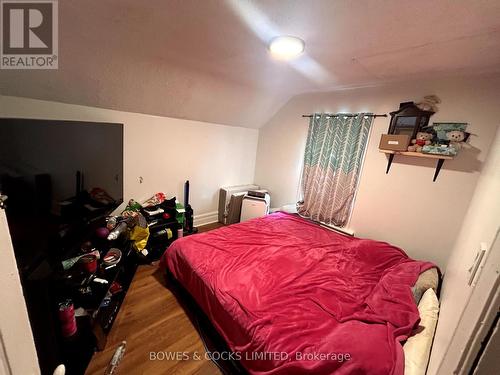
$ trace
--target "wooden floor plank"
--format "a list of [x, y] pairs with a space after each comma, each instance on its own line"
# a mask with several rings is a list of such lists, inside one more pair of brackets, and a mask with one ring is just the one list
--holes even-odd
[[[192, 374], [215, 375], [221, 375], [220, 370], [210, 360], [150, 360], [150, 353], [167, 352], [197, 352], [203, 359], [205, 351], [202, 341], [190, 320], [172, 293], [166, 288], [163, 276], [156, 264], [139, 266], [129, 290], [109, 335], [106, 347], [103, 351], [95, 353], [86, 371], [86, 375], [102, 375], [112, 357], [115, 350], [123, 340], [127, 341], [126, 352], [115, 374], [179, 374], [188, 375]], [[200, 232], [211, 230], [221, 226], [221, 224], [215, 223], [198, 228]]]

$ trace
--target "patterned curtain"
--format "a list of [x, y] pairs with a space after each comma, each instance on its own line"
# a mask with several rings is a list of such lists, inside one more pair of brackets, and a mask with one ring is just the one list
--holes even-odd
[[313, 220], [341, 227], [345, 226], [349, 218], [356, 190], [362, 162], [368, 139], [369, 131], [374, 118], [367, 113], [361, 113], [356, 115], [342, 116], [328, 116], [324, 114], [316, 114], [311, 117], [307, 139], [301, 185], [303, 199], [298, 204], [298, 214]]

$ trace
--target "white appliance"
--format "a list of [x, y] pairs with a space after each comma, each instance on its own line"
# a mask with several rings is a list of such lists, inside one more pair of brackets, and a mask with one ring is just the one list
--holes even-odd
[[255, 189], [259, 189], [258, 185], [250, 184], [251, 185], [228, 186], [220, 188], [219, 197], [218, 218], [220, 223], [227, 225], [236, 223], [240, 220], [241, 206], [242, 200], [246, 193], [250, 190]]
[[245, 195], [242, 201], [241, 210], [240, 222], [267, 215], [269, 213], [270, 205], [270, 196], [266, 191], [262, 197], [252, 196], [248, 194]]

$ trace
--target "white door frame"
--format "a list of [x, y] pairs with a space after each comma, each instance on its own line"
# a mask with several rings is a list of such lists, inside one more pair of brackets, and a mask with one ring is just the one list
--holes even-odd
[[[471, 320], [477, 322], [472, 329], [472, 334], [466, 344], [461, 358], [455, 370], [455, 374], [466, 374], [471, 371], [473, 363], [481, 348], [481, 344], [486, 337], [498, 312], [500, 304], [500, 291], [498, 287], [500, 283], [500, 278], [498, 266], [500, 263], [500, 228], [494, 240], [488, 257], [483, 267], [483, 272], [480, 276], [472, 295], [468, 303], [458, 327], [464, 329], [460, 326], [468, 324]], [[478, 311], [474, 306], [483, 306], [482, 310]]]
[[479, 352], [481, 343], [485, 337], [497, 313], [500, 293], [498, 287], [500, 280], [499, 272], [500, 258], [500, 228], [499, 228], [485, 259], [482, 262], [472, 284], [472, 290], [466, 305], [462, 313], [459, 321], [451, 338], [444, 356], [439, 365], [436, 374], [444, 373], [442, 367], [447, 359], [450, 364], [450, 358], [456, 358], [456, 364], [454, 367], [453, 374], [460, 375], [467, 375], [471, 369], [474, 360]]
[[8, 226], [4, 209], [0, 207], [0, 300], [0, 375], [15, 375], [19, 374], [28, 375], [39, 375], [40, 371], [35, 346], [27, 311], [22, 288]]

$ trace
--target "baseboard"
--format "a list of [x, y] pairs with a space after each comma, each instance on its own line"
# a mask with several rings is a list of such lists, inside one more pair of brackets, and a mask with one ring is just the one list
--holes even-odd
[[210, 212], [202, 214], [196, 215], [194, 215], [193, 221], [194, 221], [193, 225], [196, 227], [208, 224], [214, 223], [218, 221], [218, 213], [219, 212], [215, 211], [214, 212]]

